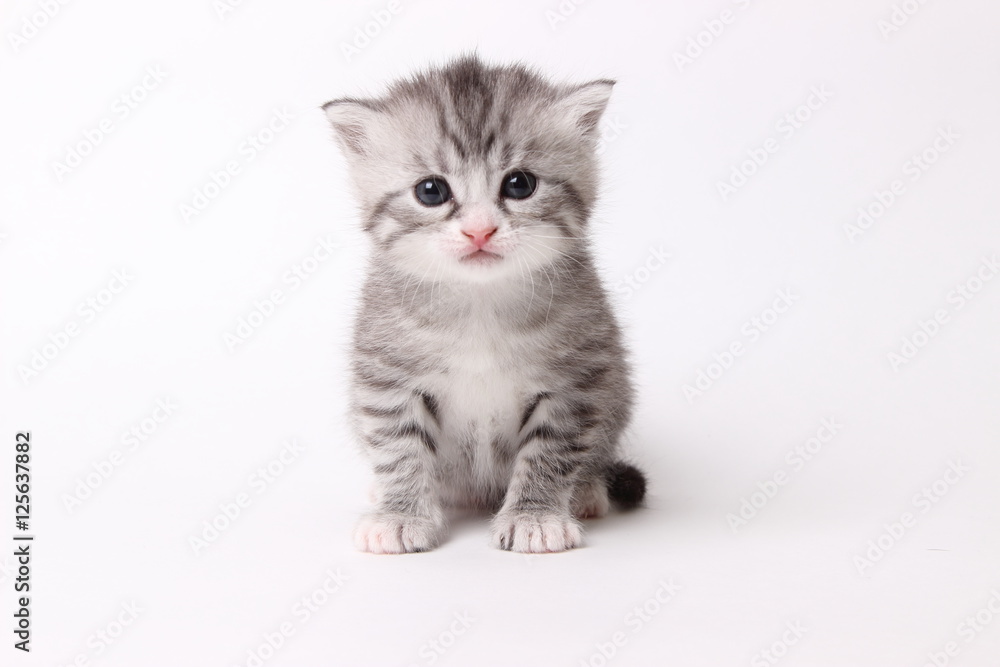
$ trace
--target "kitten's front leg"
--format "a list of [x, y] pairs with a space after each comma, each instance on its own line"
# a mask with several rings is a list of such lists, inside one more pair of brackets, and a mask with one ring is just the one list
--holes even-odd
[[415, 394], [391, 406], [362, 405], [358, 407], [362, 438], [373, 465], [378, 491], [375, 510], [362, 517], [354, 532], [355, 545], [359, 550], [375, 553], [404, 553], [430, 550], [438, 545], [445, 531], [445, 522], [434, 484], [434, 460], [437, 454], [435, 435], [434, 414], [427, 407], [433, 399], [421, 394]]
[[534, 414], [527, 415], [530, 419], [522, 430], [518, 453], [504, 503], [491, 525], [491, 543], [498, 549], [532, 553], [557, 552], [573, 548], [582, 544], [582, 527], [571, 515], [570, 504], [577, 473], [590, 447], [581, 441], [582, 431], [569, 415], [560, 415], [549, 398], [543, 398], [536, 404]]

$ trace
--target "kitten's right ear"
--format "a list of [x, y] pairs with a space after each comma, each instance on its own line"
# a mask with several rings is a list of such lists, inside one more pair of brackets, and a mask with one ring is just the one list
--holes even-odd
[[327, 102], [322, 108], [333, 126], [337, 138], [348, 157], [364, 157], [370, 155], [373, 150], [372, 136], [374, 127], [381, 112], [371, 103], [366, 101], [352, 98], [345, 98]]

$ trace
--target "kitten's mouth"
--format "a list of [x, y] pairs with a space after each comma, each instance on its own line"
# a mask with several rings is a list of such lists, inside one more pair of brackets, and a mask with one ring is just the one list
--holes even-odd
[[500, 255], [492, 252], [480, 249], [467, 254], [460, 258], [461, 262], [469, 264], [486, 265], [498, 262], [503, 258]]

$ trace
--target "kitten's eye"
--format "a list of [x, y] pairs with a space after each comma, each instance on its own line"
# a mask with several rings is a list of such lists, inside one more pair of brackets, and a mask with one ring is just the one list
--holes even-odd
[[507, 175], [504, 179], [501, 190], [503, 196], [514, 199], [524, 199], [531, 196], [535, 190], [537, 181], [536, 177], [529, 172], [521, 171], [514, 171]]
[[428, 206], [438, 206], [448, 201], [451, 197], [450, 190], [446, 181], [440, 178], [432, 177], [419, 182], [415, 187], [415, 195], [420, 202]]

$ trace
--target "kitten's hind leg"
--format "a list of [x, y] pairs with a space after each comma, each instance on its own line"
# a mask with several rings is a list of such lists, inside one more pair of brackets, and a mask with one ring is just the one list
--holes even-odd
[[574, 489], [571, 507], [574, 516], [581, 519], [600, 518], [605, 516], [610, 508], [610, 503], [607, 485], [603, 479], [593, 478], [579, 481]]
[[434, 417], [426, 407], [426, 397], [420, 393], [396, 398], [397, 403], [387, 406], [362, 405], [358, 407], [360, 428], [366, 451], [373, 464], [378, 492], [375, 509], [361, 518], [354, 531], [354, 543], [359, 550], [374, 553], [406, 553], [430, 550], [438, 545], [445, 532], [445, 521], [436, 489], [433, 472], [437, 453]]

